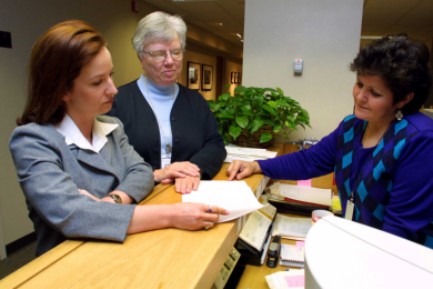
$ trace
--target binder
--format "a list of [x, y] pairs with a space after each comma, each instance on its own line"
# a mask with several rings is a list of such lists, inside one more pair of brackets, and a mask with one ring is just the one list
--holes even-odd
[[304, 268], [304, 261], [290, 260], [285, 260], [281, 259], [280, 262], [281, 265], [283, 266], [302, 269]]
[[266, 257], [268, 248], [272, 237], [271, 230], [272, 232], [272, 225], [267, 232], [265, 242], [260, 251], [250, 245], [240, 238], [236, 241], [235, 247], [241, 255], [240, 261], [239, 262], [243, 264], [247, 264], [256, 266], [260, 266], [263, 264]]
[[268, 201], [270, 203], [275, 207], [276, 207], [278, 212], [285, 213], [289, 213], [306, 216], [311, 216], [312, 211], [319, 209], [323, 209], [322, 207], [314, 206], [309, 206], [290, 203], [286, 201], [273, 199], [274, 198], [269, 198]]
[[236, 249], [241, 253], [240, 263], [259, 266], [263, 264], [265, 259], [272, 235], [272, 224], [276, 214], [277, 209], [268, 203], [259, 210], [250, 213], [239, 235], [239, 237], [235, 245]]
[[304, 268], [304, 243], [303, 241], [299, 241], [295, 243], [297, 244], [282, 244], [281, 251], [281, 255], [280, 264], [284, 266], [292, 267], [297, 268]]

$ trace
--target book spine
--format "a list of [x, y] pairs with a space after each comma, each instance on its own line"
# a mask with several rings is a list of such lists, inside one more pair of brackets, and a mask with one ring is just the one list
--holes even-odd
[[289, 267], [298, 268], [304, 268], [304, 263], [303, 261], [287, 260], [282, 260], [281, 258], [280, 263], [280, 265]]

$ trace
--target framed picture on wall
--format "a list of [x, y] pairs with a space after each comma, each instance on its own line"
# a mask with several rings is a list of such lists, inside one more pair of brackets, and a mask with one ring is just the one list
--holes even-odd
[[236, 73], [237, 72], [232, 71], [231, 74], [231, 84], [234, 84], [235, 83]]
[[241, 82], [241, 72], [231, 72], [231, 83], [234, 84], [240, 84]]
[[187, 70], [188, 68], [187, 75], [187, 84], [188, 88], [196, 90], [200, 90], [201, 76], [201, 66], [199, 63], [189, 62], [188, 61]]
[[213, 74], [213, 67], [209, 65], [202, 65], [202, 87], [201, 85], [202, 90], [211, 90], [212, 88], [212, 81], [213, 77], [212, 72]]

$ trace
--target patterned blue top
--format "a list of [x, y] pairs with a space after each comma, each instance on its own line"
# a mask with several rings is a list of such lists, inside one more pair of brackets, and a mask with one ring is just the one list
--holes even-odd
[[[334, 132], [324, 138], [317, 144], [307, 150], [282, 156], [271, 160], [259, 161], [260, 166], [264, 174], [274, 179], [286, 179], [297, 180], [310, 178], [336, 171], [336, 180], [344, 213], [347, 200], [351, 195], [353, 189], [355, 207], [354, 220], [359, 222], [425, 245], [433, 249], [433, 120], [421, 113], [406, 116], [401, 122], [394, 122], [377, 146], [372, 148], [362, 148], [362, 138], [365, 122], [349, 115]], [[352, 144], [345, 146], [345, 141]]]

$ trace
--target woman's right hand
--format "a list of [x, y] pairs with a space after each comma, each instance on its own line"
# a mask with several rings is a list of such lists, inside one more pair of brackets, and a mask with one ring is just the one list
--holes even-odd
[[134, 211], [130, 225], [128, 229], [128, 233], [134, 233], [158, 229], [171, 228], [175, 228], [187, 230], [193, 230], [210, 229], [218, 222], [220, 215], [226, 215], [230, 212], [222, 208], [205, 204], [195, 203], [176, 203], [174, 204], [168, 204], [135, 206]]
[[261, 173], [261, 169], [257, 161], [251, 162], [242, 161], [238, 160], [234, 160], [229, 166], [227, 169], [227, 173], [228, 177], [229, 180], [238, 179], [238, 180], [243, 179], [253, 174], [257, 173]]
[[187, 230], [193, 230], [210, 229], [218, 222], [220, 215], [226, 215], [230, 212], [220, 207], [203, 204], [195, 203], [177, 203], [173, 205], [173, 216], [171, 226], [175, 228]]

